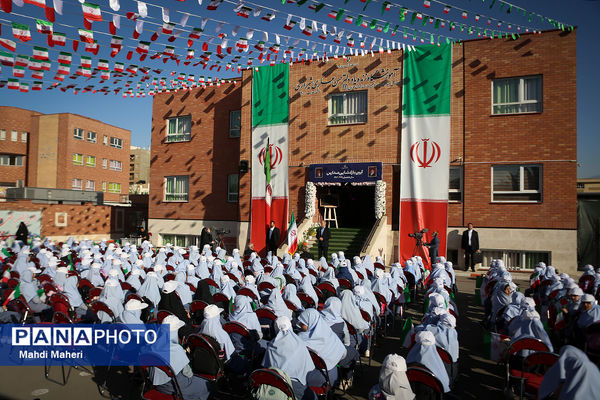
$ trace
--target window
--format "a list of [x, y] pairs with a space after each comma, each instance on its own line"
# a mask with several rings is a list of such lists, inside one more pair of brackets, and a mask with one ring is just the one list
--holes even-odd
[[86, 159], [86, 166], [91, 167], [95, 167], [96, 165], [96, 157], [94, 156], [87, 156]]
[[95, 191], [95, 181], [89, 180], [87, 180], [86, 183], [86, 190], [89, 191]]
[[527, 76], [514, 78], [496, 79], [492, 81], [492, 112], [494, 115], [542, 112], [542, 76]]
[[585, 184], [582, 182], [577, 182], [577, 189], [583, 189], [585, 188]]
[[102, 167], [103, 169], [107, 169], [108, 161], [107, 159], [102, 159]]
[[16, 142], [18, 141], [18, 132], [16, 131], [12, 131], [11, 134], [11, 141]]
[[0, 140], [6, 140], [6, 131], [4, 130], [0, 130]]
[[73, 164], [76, 165], [83, 165], [83, 155], [78, 153], [73, 153]]
[[240, 110], [230, 111], [229, 137], [232, 138], [238, 138], [240, 137], [241, 127], [241, 112]]
[[22, 132], [21, 135], [21, 142], [26, 143], [28, 139], [28, 132]]
[[237, 202], [238, 200], [239, 188], [239, 175], [237, 174], [231, 174], [233, 175], [228, 175], [228, 182], [227, 201], [230, 202]]
[[175, 246], [184, 247], [188, 248], [193, 245], [200, 246], [200, 236], [187, 235], [165, 234], [161, 234], [162, 241], [162, 245], [167, 245], [165, 244], [170, 243]]
[[120, 161], [114, 160], [110, 160], [110, 169], [116, 171], [122, 171], [122, 162]]
[[169, 176], [165, 178], [165, 201], [188, 201], [189, 177], [187, 176]]
[[80, 179], [74, 179], [76, 178], [72, 179], [72, 189], [75, 190], [81, 190], [82, 188], [82, 180]]
[[74, 131], [74, 138], [76, 139], [83, 140], [84, 130], [79, 128], [75, 128]]
[[91, 143], [96, 143], [97, 141], [97, 136], [96, 132], [87, 131], [87, 141]]
[[3, 166], [23, 166], [23, 162], [24, 156], [20, 155], [1, 154], [0, 157], [0, 165]]
[[503, 202], [542, 202], [542, 167], [539, 165], [496, 165], [492, 167], [492, 201]]
[[170, 118], [167, 121], [167, 129], [166, 142], [174, 142], [189, 141], [191, 138], [191, 116], [190, 115], [186, 116], [182, 116]]
[[106, 182], [102, 182], [102, 192], [106, 192]]
[[551, 265], [551, 251], [532, 251], [508, 250], [482, 249], [483, 265], [489, 265], [493, 259], [500, 259], [504, 261], [504, 265], [509, 269], [533, 269], [539, 262], [543, 262], [547, 265]]
[[120, 193], [121, 191], [121, 184], [119, 183], [109, 183], [108, 190], [109, 193]]
[[449, 192], [448, 197], [449, 201], [454, 201], [458, 202], [462, 201], [462, 166], [450, 166], [449, 175]]
[[339, 93], [331, 95], [329, 99], [329, 125], [335, 125], [344, 124], [365, 123], [367, 120], [367, 91], [361, 91], [359, 92]]
[[103, 145], [106, 146], [108, 145], [108, 137], [109, 136], [105, 135], [103, 137]]
[[110, 140], [110, 146], [116, 148], [121, 149], [122, 147], [122, 139], [114, 137], [111, 137]]

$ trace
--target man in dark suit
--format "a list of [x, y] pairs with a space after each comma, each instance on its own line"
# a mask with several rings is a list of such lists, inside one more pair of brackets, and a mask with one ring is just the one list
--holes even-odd
[[271, 251], [273, 255], [276, 255], [278, 247], [280, 243], [280, 229], [275, 226], [275, 222], [271, 220], [270, 227], [266, 233], [266, 243], [267, 251]]
[[474, 273], [474, 268], [473, 255], [480, 252], [479, 248], [479, 244], [478, 233], [473, 228], [473, 224], [468, 222], [468, 229], [463, 232], [462, 237], [462, 242], [461, 247], [463, 251], [465, 259], [465, 272], [470, 268]]
[[317, 230], [316, 237], [318, 241], [318, 256], [319, 258], [323, 257], [327, 258], [328, 249], [330, 236], [330, 229], [326, 225], [326, 221], [321, 221], [321, 226]]
[[439, 255], [439, 247], [440, 241], [438, 237], [438, 232], [434, 231], [432, 235], [432, 238], [430, 242], [425, 245], [430, 248], [429, 249], [429, 253], [432, 269], [435, 264]]

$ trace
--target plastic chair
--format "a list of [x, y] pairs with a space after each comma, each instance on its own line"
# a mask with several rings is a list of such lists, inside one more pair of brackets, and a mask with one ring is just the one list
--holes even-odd
[[308, 349], [309, 353], [314, 364], [316, 369], [319, 370], [324, 377], [326, 381], [324, 385], [320, 387], [309, 387], [318, 396], [327, 396], [332, 388], [326, 364], [322, 358], [316, 353], [312, 350]]
[[[208, 353], [210, 357], [214, 357], [215, 360], [219, 361], [219, 355], [208, 339], [204, 335], [198, 334], [192, 334], [187, 337], [186, 341], [186, 345], [189, 349], [192, 356], [196, 347], [199, 347], [203, 349]], [[223, 368], [219, 368], [215, 373], [199, 373], [195, 372], [194, 374], [203, 378], [210, 381], [215, 382], [223, 375]], [[220, 365], [218, 362], [215, 364]]]
[[346, 279], [342, 278], [338, 278], [338, 282], [340, 287], [344, 289], [352, 290], [352, 285], [350, 281]]
[[251, 387], [255, 390], [259, 388], [262, 384], [274, 387], [282, 391], [289, 399], [296, 400], [296, 398], [292, 387], [288, 383], [283, 376], [281, 376], [277, 371], [270, 369], [264, 368], [255, 370], [250, 376], [250, 383]]
[[276, 287], [271, 283], [269, 282], [262, 282], [258, 284], [258, 290], [261, 291], [272, 290]]
[[39, 283], [41, 284], [45, 282], [52, 282], [52, 278], [49, 275], [43, 274], [37, 277]]
[[99, 297], [102, 291], [102, 288], [100, 287], [95, 287], [89, 290], [89, 298], [92, 299], [96, 297]]
[[505, 389], [508, 390], [510, 385], [511, 376], [517, 376], [521, 372], [515, 368], [511, 368], [511, 360], [513, 356], [521, 351], [526, 350], [534, 352], [543, 352], [550, 353], [549, 349], [546, 344], [539, 339], [530, 337], [526, 337], [517, 340], [510, 345], [507, 351], [505, 360], [506, 374], [506, 384]]
[[109, 315], [109, 316], [112, 320], [112, 323], [116, 323], [116, 319], [111, 309], [103, 302], [98, 300], [93, 302], [89, 304], [89, 306], [99, 319], [100, 319], [98, 315], [99, 312], [104, 312]]
[[133, 299], [137, 300], [143, 303], [144, 303], [144, 301], [142, 297], [135, 293], [130, 293], [126, 296], [126, 300], [125, 303]]
[[49, 302], [55, 312], [57, 311], [65, 314], [69, 315], [72, 310], [70, 303], [68, 299], [64, 294], [60, 293], [56, 293], [49, 297]]
[[329, 297], [336, 296], [337, 294], [336, 290], [333, 285], [329, 282], [323, 282], [316, 286], [322, 293], [323, 297], [323, 301], [327, 299], [324, 297]]
[[6, 309], [9, 311], [13, 311], [18, 313], [21, 315], [21, 319], [20, 323], [24, 324], [27, 321], [28, 317], [34, 314], [30, 307], [22, 296], [19, 297], [10, 301], [6, 304]]
[[430, 370], [423, 366], [412, 365], [407, 368], [406, 375], [413, 391], [417, 395], [417, 399], [424, 392], [433, 392], [437, 399], [441, 400], [443, 395], [443, 385], [441, 382]]
[[[147, 400], [184, 400], [182, 393], [176, 378], [174, 372], [169, 365], [163, 366], [151, 366], [149, 365], [162, 363], [166, 364], [162, 358], [155, 354], [149, 353], [140, 355], [140, 360], [141, 364], [146, 364], [140, 367], [144, 376], [144, 380], [142, 388], [142, 399]], [[164, 372], [172, 380], [175, 393], [170, 395], [160, 392], [154, 388], [150, 374], [150, 368], [157, 368]]]
[[275, 335], [275, 321], [277, 317], [273, 311], [269, 309], [265, 308], [260, 308], [255, 311], [263, 332], [263, 338], [266, 340], [271, 340]]
[[130, 283], [126, 282], [120, 282], [120, 285], [123, 291], [135, 290]]
[[519, 380], [519, 396], [521, 400], [525, 396], [537, 398], [537, 394], [545, 373], [548, 369], [558, 361], [559, 356], [556, 354], [548, 352], [535, 352], [526, 357], [522, 363], [522, 368], [519, 370], [515, 369], [511, 369], [509, 378]]
[[382, 264], [378, 262], [375, 262], [374, 265], [375, 268], [385, 270], [385, 266]]
[[316, 306], [314, 301], [312, 297], [303, 292], [298, 292], [297, 295], [298, 297], [301, 301], [304, 308], [315, 308]]
[[238, 290], [237, 295], [243, 295], [251, 298], [255, 301], [258, 301], [258, 299], [255, 293], [251, 289], [244, 287], [242, 287], [242, 288]]
[[220, 289], [219, 285], [212, 279], [208, 278], [205, 279], [205, 280], [207, 284], [214, 287], [218, 289]]
[[166, 317], [174, 315], [174, 314], [169, 311], [165, 310], [159, 310], [157, 314], [157, 322], [161, 324]]

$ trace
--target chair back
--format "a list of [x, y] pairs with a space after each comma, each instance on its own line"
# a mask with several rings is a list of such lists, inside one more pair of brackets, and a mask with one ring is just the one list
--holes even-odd
[[98, 313], [102, 311], [109, 315], [111, 319], [115, 322], [115, 317], [112, 311], [108, 306], [108, 305], [101, 301], [98, 300], [93, 302], [89, 305], [93, 312], [98, 316]]
[[258, 299], [255, 293], [251, 289], [244, 287], [243, 287], [238, 290], [237, 295], [243, 295], [251, 298], [255, 301], [259, 300]]
[[408, 379], [414, 392], [420, 392], [417, 386], [422, 385], [434, 391], [440, 399], [444, 390], [443, 385], [439, 379], [430, 371], [426, 367], [422, 366], [413, 366], [408, 366], [406, 373]]
[[283, 376], [281, 376], [277, 371], [270, 369], [264, 368], [255, 370], [250, 376], [250, 383], [253, 389], [256, 389], [262, 385], [266, 385], [274, 387], [280, 390], [290, 399], [295, 400], [296, 398], [292, 387], [288, 383]]

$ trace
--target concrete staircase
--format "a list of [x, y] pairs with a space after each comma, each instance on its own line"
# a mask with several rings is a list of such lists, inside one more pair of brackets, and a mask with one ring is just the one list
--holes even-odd
[[[330, 261], [330, 254], [334, 252], [343, 251], [346, 258], [352, 259], [355, 256], [359, 256], [362, 248], [369, 235], [371, 228], [330, 228], [331, 232], [331, 237], [329, 241], [327, 260]], [[316, 240], [310, 249], [310, 253], [317, 257], [318, 253], [318, 244]]]

